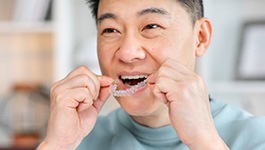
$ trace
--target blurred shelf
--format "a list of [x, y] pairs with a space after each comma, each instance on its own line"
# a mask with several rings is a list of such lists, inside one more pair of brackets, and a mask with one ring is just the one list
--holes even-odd
[[19, 32], [23, 33], [40, 32], [53, 32], [54, 30], [53, 23], [51, 22], [20, 22], [0, 21], [0, 33], [15, 33]]
[[240, 94], [264, 94], [265, 96], [265, 81], [219, 81], [211, 84], [210, 89], [209, 87], [210, 92], [224, 94], [229, 94], [233, 93]]

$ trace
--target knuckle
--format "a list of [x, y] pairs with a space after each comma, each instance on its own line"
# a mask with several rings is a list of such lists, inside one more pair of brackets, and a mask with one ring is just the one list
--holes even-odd
[[88, 68], [86, 66], [82, 65], [78, 67], [78, 69], [83, 70], [87, 70]]
[[91, 95], [89, 89], [85, 88], [83, 88], [80, 90], [80, 94], [87, 95]]
[[87, 100], [87, 104], [90, 106], [93, 105], [93, 100], [89, 98], [89, 100]]
[[57, 84], [53, 84], [50, 90], [50, 95], [52, 98], [56, 97], [56, 96], [59, 92], [58, 85]]
[[50, 98], [53, 103], [57, 103], [58, 102], [62, 99], [63, 99], [64, 95], [65, 94], [61, 92], [65, 91], [60, 89], [60, 84], [61, 83], [57, 82], [53, 84], [50, 90]]
[[157, 80], [162, 78], [167, 77], [169, 72], [168, 73], [168, 68], [162, 67], [158, 70], [157, 75]]
[[51, 97], [51, 103], [54, 107], [55, 106], [63, 99], [65, 95], [60, 93], [61, 94], [52, 94]]
[[84, 99], [87, 99], [92, 100], [93, 99], [93, 95], [91, 94], [93, 94], [90, 89], [86, 88], [82, 88], [82, 90], [81, 88], [78, 94]]
[[89, 69], [85, 66], [83, 65], [81, 66], [80, 66], [76, 69], [80, 72], [83, 73], [87, 73]]

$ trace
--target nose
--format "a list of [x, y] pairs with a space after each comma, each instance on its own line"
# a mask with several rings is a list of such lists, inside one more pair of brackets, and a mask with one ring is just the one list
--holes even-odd
[[146, 54], [143, 48], [142, 47], [140, 40], [137, 36], [130, 34], [128, 34], [124, 36], [120, 46], [116, 53], [116, 55], [118, 58], [120, 60], [125, 63], [133, 63], [143, 59], [146, 57]]

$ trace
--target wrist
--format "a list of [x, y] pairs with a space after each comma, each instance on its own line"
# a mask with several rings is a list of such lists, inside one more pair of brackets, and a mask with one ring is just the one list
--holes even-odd
[[187, 146], [191, 149], [189, 150], [202, 150], [200, 149], [207, 150], [214, 150], [212, 149], [219, 150], [229, 150], [229, 149], [225, 143], [224, 142], [219, 135], [220, 134], [215, 135], [217, 134], [210, 134], [212, 135], [202, 136], [201, 136], [197, 138], [190, 144]]
[[37, 148], [37, 150], [50, 150], [54, 149], [59, 150], [71, 150], [75, 148], [71, 148], [63, 147], [55, 143], [49, 142], [45, 140], [41, 142]]

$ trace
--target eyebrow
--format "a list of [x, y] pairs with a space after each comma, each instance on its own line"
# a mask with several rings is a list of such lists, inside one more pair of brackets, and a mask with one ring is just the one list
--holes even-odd
[[154, 13], [154, 14], [169, 15], [169, 12], [162, 8], [152, 7], [150, 8], [144, 9], [137, 14], [140, 16], [141, 16]]
[[[137, 13], [138, 16], [143, 16], [149, 14], [159, 14], [168, 16], [169, 14], [169, 12], [162, 8], [151, 7], [151, 8], [144, 9]], [[100, 15], [98, 19], [97, 20], [97, 21], [99, 24], [103, 21], [107, 19], [115, 19], [118, 17], [115, 14], [111, 13], [105, 13], [101, 15]]]
[[97, 20], [99, 24], [100, 23], [104, 20], [109, 19], [115, 19], [118, 17], [112, 13], [105, 13], [101, 15], [100, 16]]

